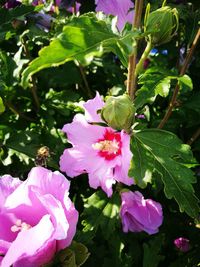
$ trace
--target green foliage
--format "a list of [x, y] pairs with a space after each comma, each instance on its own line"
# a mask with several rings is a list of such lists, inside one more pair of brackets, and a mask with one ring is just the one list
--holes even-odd
[[84, 227], [82, 231], [83, 231], [83, 233], [81, 237], [82, 242], [86, 243], [90, 242], [92, 238], [94, 238], [96, 231], [100, 228], [103, 234], [105, 239], [109, 239], [118, 223], [118, 218], [120, 202], [119, 195], [117, 194], [113, 194], [112, 198], [108, 199], [103, 192], [99, 191], [90, 196], [88, 199], [85, 200], [84, 208], [85, 208], [82, 215], [84, 219], [82, 223]]
[[[179, 4], [174, 0], [167, 0], [169, 6], [177, 8], [180, 15], [180, 27], [174, 39], [166, 45], [159, 46], [155, 56], [150, 52], [148, 68], [140, 74], [137, 88], [135, 102], [138, 114], [145, 114], [145, 119], [136, 116], [135, 129], [139, 130], [132, 135], [131, 146], [133, 154], [130, 173], [136, 180], [136, 184], [128, 188], [133, 191], [139, 189], [145, 196], [159, 202], [163, 208], [164, 220], [158, 235], [148, 235], [144, 232], [123, 234], [119, 216], [120, 202], [119, 187], [114, 185], [112, 198], [108, 198], [104, 193], [90, 188], [86, 174], [71, 180], [70, 196], [80, 214], [75, 239], [88, 245], [88, 249], [82, 244], [74, 242], [70, 247], [58, 253], [56, 259], [48, 266], [62, 266], [77, 267], [81, 265], [89, 267], [132, 267], [181, 266], [194, 267], [200, 263], [199, 248], [200, 231], [189, 216], [198, 218], [198, 201], [200, 189], [199, 178], [196, 184], [192, 185], [199, 176], [200, 142], [198, 138], [189, 146], [185, 145], [199, 128], [200, 106], [199, 78], [200, 64], [200, 49], [196, 49], [187, 70], [187, 75], [179, 76], [177, 65], [181, 65], [189, 47], [199, 27], [198, 22], [200, 18], [199, 0], [183, 1]], [[91, 99], [97, 91], [104, 96], [118, 96], [125, 93], [127, 74], [127, 57], [134, 52], [135, 40], [147, 36], [141, 32], [131, 31], [131, 25], [127, 25], [121, 34], [116, 29], [116, 17], [83, 13], [95, 10], [95, 0], [81, 1], [80, 15], [75, 16], [66, 11], [66, 8], [60, 7], [58, 13], [49, 12], [53, 0], [47, 0], [43, 6], [36, 7], [29, 5], [32, 1], [24, 0], [25, 4], [12, 9], [0, 8], [0, 145], [1, 175], [7, 174], [24, 179], [35, 164], [36, 153], [41, 146], [47, 146], [51, 152], [45, 163], [49, 169], [59, 170], [59, 159], [64, 150], [69, 147], [66, 136], [61, 130], [64, 124], [71, 122], [76, 112], [83, 112], [81, 101]], [[164, 116], [177, 81], [180, 88], [176, 104], [171, 116], [164, 127], [168, 132], [155, 129]], [[190, 240], [191, 248], [189, 252], [183, 254], [174, 247], [173, 240], [182, 236]], [[40, 28], [34, 15], [41, 11], [52, 16], [52, 23], [44, 30]], [[162, 0], [149, 0], [144, 3], [150, 2], [153, 10], [162, 6]], [[143, 52], [145, 44], [144, 38], [139, 44], [137, 54], [138, 61]], [[178, 212], [176, 200], [181, 209], [187, 213]], [[40, 104], [36, 105], [34, 92]], [[29, 83], [35, 85], [25, 90]], [[176, 201], [166, 199], [173, 197]], [[3, 6], [5, 1], [0, 1]], [[157, 32], [154, 28], [152, 33]]]
[[57, 253], [54, 260], [50, 263], [43, 266], [46, 267], [58, 267], [56, 266], [65, 267], [79, 267], [83, 265], [88, 258], [90, 254], [88, 251], [87, 247], [80, 243], [73, 241], [71, 245], [67, 248]]
[[12, 9], [8, 9], [2, 8], [0, 6], [0, 41], [3, 41], [4, 39], [8, 40], [9, 39], [13, 36], [17, 34], [16, 33], [15, 29], [25, 20], [25, 16], [35, 11], [38, 11], [42, 8], [38, 7], [30, 6], [20, 5], [22, 6], [18, 6]]
[[94, 56], [101, 56], [105, 53], [112, 52], [116, 54], [124, 65], [127, 66], [128, 55], [132, 54], [133, 50], [133, 38], [140, 36], [138, 32], [128, 32], [125, 36], [121, 36], [116, 30], [114, 33], [110, 26], [103, 18], [98, 18], [93, 12], [88, 14], [85, 14], [79, 17], [73, 17], [71, 21], [64, 27], [62, 33], [55, 38], [50, 44], [50, 45], [42, 49], [39, 53], [39, 57], [33, 60], [25, 70], [22, 77], [22, 86], [27, 87], [31, 76], [42, 69], [50, 67], [55, 67], [65, 63], [65, 62], [73, 60], [78, 60], [81, 64], [85, 65], [89, 64], [93, 60]]
[[183, 145], [179, 139], [173, 134], [166, 131], [155, 129], [147, 129], [135, 133], [132, 138], [131, 143], [131, 149], [134, 155], [132, 161], [129, 175], [135, 178], [137, 184], [141, 187], [145, 187], [146, 183], [151, 181], [154, 172], [158, 172], [165, 187], [164, 192], [169, 199], [174, 198], [178, 204], [181, 212], [185, 211], [189, 215], [194, 218], [197, 218], [199, 213], [198, 199], [194, 194], [194, 190], [191, 184], [196, 181], [192, 171], [183, 165], [186, 163], [190, 163], [194, 162], [190, 149], [188, 145]]
[[153, 103], [158, 95], [162, 96], [163, 97], [167, 97], [169, 93], [171, 85], [171, 81], [176, 79], [179, 84], [181, 90], [191, 90], [193, 87], [191, 79], [188, 75], [178, 76], [172, 75], [172, 73], [167, 72], [167, 70], [164, 71], [157, 67], [153, 67], [151, 68], [150, 68], [144, 73], [140, 75], [138, 83], [141, 87], [136, 93], [136, 97], [134, 102], [137, 109], [142, 107], [145, 104], [149, 103]]
[[5, 107], [2, 99], [0, 96], [0, 114], [4, 112], [5, 111]]
[[162, 244], [163, 246], [164, 241], [164, 237], [162, 234], [151, 239], [148, 243], [144, 243], [143, 246], [144, 251], [143, 262], [143, 267], [157, 267], [160, 262], [164, 259], [164, 256], [160, 255]]

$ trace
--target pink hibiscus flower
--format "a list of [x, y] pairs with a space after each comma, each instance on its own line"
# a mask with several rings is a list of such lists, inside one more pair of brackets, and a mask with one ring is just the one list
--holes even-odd
[[144, 199], [143, 195], [139, 192], [138, 191], [134, 192], [129, 191], [127, 192], [123, 192], [121, 195], [122, 202], [120, 211], [120, 215], [122, 222], [123, 230], [126, 234], [128, 231], [135, 232], [139, 232], [144, 231], [151, 235], [157, 233], [158, 229], [161, 225], [163, 220], [163, 216], [162, 207], [159, 203], [150, 199]]
[[96, 11], [101, 11], [105, 13], [106, 14], [110, 14], [118, 17], [118, 20], [117, 25], [119, 30], [121, 31], [126, 23], [128, 22], [131, 23], [133, 22], [134, 11], [132, 10], [134, 6], [133, 2], [130, 0], [95, 0], [96, 7]]
[[23, 182], [16, 178], [6, 175], [0, 178], [0, 263], [0, 267], [6, 267], [10, 266], [17, 267], [39, 267], [49, 262], [54, 256], [56, 252], [69, 246], [76, 231], [76, 226], [78, 219], [78, 213], [68, 196], [68, 192], [70, 183], [60, 172], [53, 172], [41, 167], [35, 167], [30, 172], [27, 180]]
[[89, 179], [89, 185], [93, 188], [101, 187], [105, 191], [108, 196], [112, 196], [112, 185], [117, 181], [129, 185], [133, 185], [133, 179], [127, 176], [132, 155], [130, 148], [130, 136], [123, 131], [118, 132], [109, 127], [105, 127], [89, 123], [94, 122], [102, 122], [100, 115], [96, 112], [104, 106], [104, 103], [98, 93], [97, 93], [95, 98], [86, 102], [83, 106], [85, 111], [85, 115], [81, 114], [75, 115], [73, 122], [65, 125], [62, 130], [66, 133], [69, 141], [73, 147], [68, 149], [65, 149], [63, 154], [60, 159], [60, 169], [72, 178], [83, 173], [88, 173]]

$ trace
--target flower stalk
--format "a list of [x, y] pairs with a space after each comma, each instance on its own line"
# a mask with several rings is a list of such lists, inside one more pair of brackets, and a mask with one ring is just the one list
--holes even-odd
[[136, 64], [136, 69], [135, 71], [136, 75], [140, 74], [140, 73], [143, 69], [144, 63], [148, 56], [152, 48], [153, 48], [152, 45], [151, 41], [149, 41], [148, 40], [147, 45], [137, 65]]

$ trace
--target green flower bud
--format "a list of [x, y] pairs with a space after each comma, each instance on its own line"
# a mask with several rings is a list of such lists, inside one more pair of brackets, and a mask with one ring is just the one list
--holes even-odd
[[132, 125], [134, 121], [135, 109], [135, 108], [129, 96], [125, 94], [117, 97], [110, 96], [107, 100], [104, 107], [102, 108], [101, 113], [102, 118], [108, 125], [114, 129], [118, 130], [122, 130], [123, 129], [128, 132], [129, 132]]
[[172, 8], [168, 6], [165, 6], [152, 12], [148, 15], [147, 16], [145, 23], [145, 31], [149, 32], [153, 32], [148, 36], [148, 41], [150, 41], [153, 46], [160, 45], [169, 42], [176, 33], [178, 29], [179, 24], [178, 19], [178, 12], [176, 8]]

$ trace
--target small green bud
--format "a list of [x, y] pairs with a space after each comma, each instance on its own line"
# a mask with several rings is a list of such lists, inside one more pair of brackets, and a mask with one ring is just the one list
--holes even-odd
[[145, 23], [145, 31], [149, 32], [153, 32], [148, 36], [148, 41], [150, 41], [153, 46], [160, 45], [169, 42], [176, 33], [179, 25], [178, 12], [176, 8], [172, 8], [168, 6], [165, 6], [150, 13], [147, 17]]
[[101, 113], [102, 118], [108, 125], [114, 129], [119, 130], [125, 129], [128, 133], [134, 121], [135, 109], [135, 108], [129, 96], [125, 94], [117, 97], [110, 96], [107, 100], [104, 107], [102, 108]]

